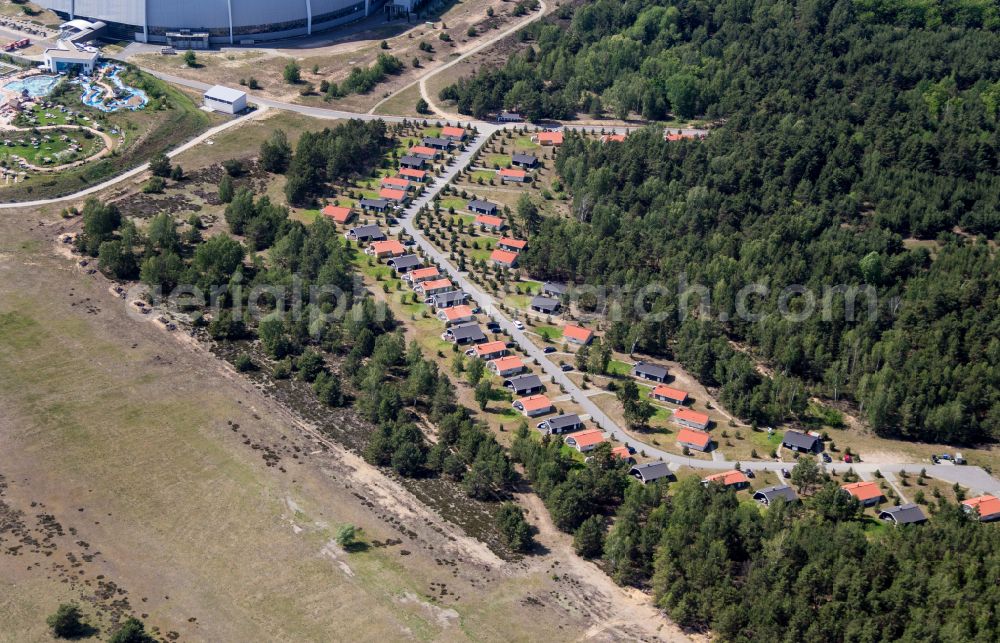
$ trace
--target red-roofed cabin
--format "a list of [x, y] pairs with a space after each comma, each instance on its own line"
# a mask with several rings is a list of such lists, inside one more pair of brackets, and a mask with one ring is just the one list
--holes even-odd
[[439, 158], [440, 153], [439, 151], [427, 146], [421, 145], [414, 146], [409, 149], [410, 154], [431, 160]]
[[399, 202], [403, 202], [407, 199], [406, 192], [402, 190], [384, 187], [379, 190], [379, 197], [393, 201]]
[[593, 340], [593, 331], [579, 326], [567, 324], [567, 325], [563, 327], [563, 335], [566, 340], [573, 343], [581, 345], [587, 345]]
[[497, 247], [504, 250], [512, 252], [519, 252], [525, 248], [528, 243], [524, 240], [514, 239], [514, 238], [503, 237], [497, 242]]
[[612, 449], [611, 454], [612, 456], [620, 458], [624, 460], [631, 460], [631, 453], [628, 447], [624, 446], [617, 446]]
[[684, 391], [660, 384], [649, 393], [650, 397], [658, 400], [680, 405], [685, 404], [689, 395]]
[[675, 409], [673, 416], [673, 421], [679, 425], [703, 431], [710, 425], [710, 419], [708, 415], [685, 408]]
[[721, 484], [726, 487], [739, 490], [749, 487], [749, 481], [745, 474], [737, 469], [715, 474], [708, 476], [702, 480], [702, 484], [706, 486], [713, 483]]
[[452, 282], [447, 278], [441, 278], [443, 279], [430, 280], [422, 282], [415, 287], [415, 290], [421, 291], [427, 296], [429, 296], [451, 290], [453, 287]]
[[347, 224], [354, 216], [353, 208], [331, 205], [327, 205], [320, 211], [323, 215], [331, 219], [338, 224]]
[[379, 258], [400, 256], [406, 253], [404, 246], [399, 241], [393, 240], [375, 242], [369, 245], [365, 252], [369, 255]]
[[503, 218], [496, 216], [481, 214], [476, 216], [474, 221], [475, 225], [496, 230], [501, 230], [504, 226], [504, 222]]
[[446, 322], [446, 325], [457, 324], [472, 321], [474, 317], [471, 307], [467, 305], [460, 305], [442, 309], [438, 314], [439, 319]]
[[707, 432], [686, 428], [682, 428], [679, 432], [677, 438], [677, 445], [704, 452], [709, 450], [711, 445], [711, 437]]
[[624, 142], [626, 138], [627, 134], [610, 134], [604, 135], [600, 139], [602, 143], [617, 142]]
[[872, 506], [884, 500], [883, 494], [878, 484], [871, 481], [861, 481], [854, 483], [849, 483], [841, 485], [841, 489], [853, 496], [864, 506]]
[[541, 145], [546, 145], [561, 146], [564, 140], [564, 133], [561, 131], [542, 131], [532, 137], [533, 141]]
[[439, 277], [440, 273], [436, 266], [429, 266], [431, 267], [417, 269], [412, 271], [403, 277], [407, 281], [414, 285]]
[[547, 396], [540, 394], [526, 397], [513, 401], [512, 407], [522, 412], [526, 417], [534, 417], [546, 414], [552, 412], [553, 406], [551, 402]]
[[399, 171], [399, 175], [412, 181], [425, 182], [428, 173], [424, 170], [409, 168], [401, 168]]
[[412, 183], [407, 178], [401, 177], [383, 177], [380, 184], [384, 188], [398, 189], [406, 191], [412, 189]]
[[986, 522], [1000, 520], [1000, 500], [992, 495], [987, 494], [974, 498], [968, 499], [962, 502], [963, 510], [971, 515], [975, 516], [982, 522]]
[[502, 182], [511, 181], [520, 183], [527, 181], [527, 173], [523, 170], [508, 168], [503, 168], [499, 170], [499, 176]]
[[514, 356], [508, 356], [490, 361], [487, 365], [488, 370], [497, 375], [502, 377], [506, 377], [522, 373], [526, 368], [521, 358]]
[[605, 441], [603, 432], [597, 429], [591, 429], [565, 435], [564, 440], [567, 445], [582, 453], [593, 450], [598, 445]]
[[446, 126], [441, 128], [441, 135], [442, 137], [460, 141], [465, 139], [467, 133], [465, 129], [458, 127]]
[[506, 344], [502, 341], [491, 342], [480, 344], [467, 351], [466, 355], [474, 356], [486, 360], [493, 360], [507, 355], [507, 351]]
[[499, 249], [495, 249], [491, 254], [490, 259], [492, 263], [505, 267], [512, 268], [516, 266], [518, 259], [518, 254], [514, 252], [511, 252]]

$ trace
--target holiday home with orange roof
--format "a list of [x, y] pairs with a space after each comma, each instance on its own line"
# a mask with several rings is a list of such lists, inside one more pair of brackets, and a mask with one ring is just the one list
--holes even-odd
[[327, 205], [321, 210], [321, 214], [339, 224], [346, 224], [353, 218], [354, 214], [352, 208], [332, 205]]
[[501, 230], [504, 226], [504, 221], [501, 217], [490, 215], [480, 214], [475, 217], [474, 221], [475, 225], [485, 228], [495, 230]]
[[986, 522], [1000, 520], [1000, 499], [992, 495], [988, 494], [966, 500], [962, 502], [963, 510], [967, 513], [978, 518], [979, 521]]
[[369, 245], [365, 253], [376, 258], [393, 257], [402, 255], [406, 252], [404, 247], [398, 240], [388, 240], [384, 241], [378, 241]]
[[703, 431], [707, 429], [710, 423], [709, 415], [684, 408], [674, 410], [672, 419], [675, 423], [685, 427]]
[[440, 154], [440, 151], [428, 146], [422, 145], [412, 146], [409, 150], [409, 154], [429, 160], [433, 160], [438, 158]]
[[418, 169], [404, 167], [399, 170], [399, 175], [407, 179], [421, 183], [425, 182], [428, 174], [427, 171]]
[[399, 203], [404, 203], [407, 199], [406, 191], [398, 189], [384, 187], [379, 190], [379, 197]]
[[477, 357], [486, 360], [493, 360], [507, 355], [507, 348], [505, 342], [500, 341], [491, 342], [480, 344], [466, 352], [467, 355]]
[[442, 137], [460, 141], [465, 139], [467, 133], [464, 128], [451, 126], [443, 126], [440, 133]]
[[448, 325], [468, 322], [474, 320], [474, 315], [470, 306], [466, 305], [460, 305], [441, 309], [438, 313], [438, 317]]
[[853, 483], [849, 483], [841, 485], [841, 489], [857, 499], [863, 506], [872, 506], [884, 500], [882, 491], [877, 483], [870, 481], [860, 481]]
[[396, 189], [400, 190], [407, 191], [413, 188], [413, 185], [410, 180], [404, 177], [396, 176], [398, 177], [387, 177], [382, 178], [380, 185], [384, 188]]
[[624, 142], [626, 138], [626, 134], [607, 134], [602, 136], [600, 140], [602, 143], [617, 142]]
[[524, 363], [519, 356], [508, 356], [490, 361], [487, 365], [489, 371], [501, 377], [506, 377], [519, 374], [526, 370]]
[[512, 181], [513, 182], [524, 183], [527, 179], [527, 173], [523, 170], [508, 168], [501, 168], [498, 173], [502, 182]]
[[589, 329], [574, 325], [568, 324], [563, 327], [563, 337], [569, 342], [581, 345], [587, 345], [593, 340], [593, 331]]
[[592, 450], [598, 445], [605, 441], [603, 432], [597, 429], [591, 429], [573, 433], [567, 434], [564, 439], [565, 444], [575, 449], [580, 453], [584, 453]]
[[553, 411], [553, 405], [547, 396], [543, 394], [539, 394], [517, 399], [512, 404], [513, 408], [521, 412], [528, 417], [535, 417], [549, 413]]
[[447, 278], [442, 278], [440, 279], [430, 280], [419, 283], [414, 289], [423, 293], [428, 296], [447, 291], [452, 289], [452, 282]]
[[743, 472], [736, 469], [715, 474], [705, 477], [702, 481], [702, 485], [707, 486], [714, 483], [738, 490], [749, 487], [749, 480]]
[[548, 145], [559, 146], [563, 144], [564, 140], [564, 133], [561, 131], [542, 131], [532, 137], [532, 141], [542, 145]]
[[418, 284], [422, 282], [434, 279], [440, 276], [440, 270], [435, 266], [432, 266], [418, 269], [412, 271], [402, 278], [414, 285]]
[[661, 384], [653, 389], [648, 395], [657, 400], [679, 405], [685, 404], [689, 395], [684, 391]]
[[528, 241], [506, 237], [502, 237], [497, 243], [497, 247], [503, 250], [517, 253], [525, 249]]
[[682, 448], [686, 447], [695, 450], [704, 452], [709, 450], [711, 446], [711, 436], [707, 432], [687, 428], [683, 428], [678, 432], [677, 439], [677, 444]]
[[518, 259], [518, 255], [517, 253], [495, 248], [490, 255], [490, 260], [493, 264], [508, 268], [512, 268], [516, 266]]

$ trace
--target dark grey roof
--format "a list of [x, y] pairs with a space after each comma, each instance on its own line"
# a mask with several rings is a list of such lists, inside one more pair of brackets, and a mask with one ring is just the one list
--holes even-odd
[[801, 449], [812, 450], [819, 438], [798, 431], [788, 430], [785, 433], [781, 444]]
[[537, 158], [533, 155], [520, 153], [516, 153], [512, 155], [512, 159], [513, 163], [520, 164], [526, 164], [531, 165], [537, 162]]
[[498, 206], [490, 202], [483, 200], [474, 199], [474, 200], [469, 201], [468, 206], [469, 209], [481, 210], [485, 210], [488, 212], [495, 212]]
[[644, 362], [637, 362], [634, 367], [635, 374], [645, 374], [662, 379], [667, 377], [668, 373], [668, 368], [655, 364]]
[[439, 307], [443, 304], [448, 303], [460, 303], [466, 301], [468, 297], [468, 294], [461, 290], [454, 290], [437, 294], [432, 296], [435, 307]]
[[427, 146], [441, 146], [448, 147], [452, 144], [450, 139], [434, 137], [425, 137], [422, 139], [422, 143]]
[[550, 430], [554, 430], [558, 431], [564, 428], [581, 424], [581, 420], [577, 414], [562, 414], [549, 419], [545, 421]]
[[763, 499], [769, 504], [779, 497], [784, 498], [786, 502], [792, 502], [797, 500], [797, 496], [793, 489], [787, 485], [776, 485], [758, 490], [753, 497], [758, 500]]
[[370, 238], [386, 238], [379, 226], [372, 224], [354, 227], [350, 230], [350, 234], [354, 235], [357, 239]]
[[545, 282], [542, 286], [542, 292], [551, 294], [562, 295], [566, 293], [568, 289], [566, 285], [552, 282]]
[[384, 199], [374, 199], [362, 198], [359, 205], [363, 208], [384, 209], [388, 206], [388, 200]]
[[550, 297], [540, 296], [535, 296], [531, 299], [530, 306], [533, 308], [539, 308], [543, 310], [549, 310], [553, 311], [559, 308], [560, 304], [559, 300]]
[[417, 156], [410, 155], [406, 155], [400, 159], [400, 165], [414, 165], [420, 167], [425, 163], [424, 159]]
[[913, 524], [925, 522], [927, 519], [920, 507], [913, 503], [909, 503], [883, 510], [880, 512], [879, 517], [885, 520], [892, 520], [897, 524]]
[[408, 254], [399, 257], [393, 258], [388, 261], [388, 264], [392, 265], [397, 271], [410, 269], [420, 265], [422, 263], [419, 257], [414, 254]]
[[449, 331], [452, 337], [459, 341], [468, 339], [475, 341], [487, 339], [485, 335], [477, 323], [472, 323], [453, 326]]
[[674, 477], [666, 462], [658, 461], [634, 466], [629, 471], [630, 475], [638, 475], [645, 483], [666, 477]]
[[504, 385], [516, 392], [533, 390], [543, 387], [542, 383], [539, 377], [533, 374], [525, 374], [505, 380]]

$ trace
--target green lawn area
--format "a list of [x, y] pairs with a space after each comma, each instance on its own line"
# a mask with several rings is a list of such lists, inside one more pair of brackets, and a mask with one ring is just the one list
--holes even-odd
[[471, 249], [466, 251], [466, 255], [472, 260], [488, 261], [491, 254], [492, 250], [488, 248], [481, 248], [479, 249]]
[[522, 280], [516, 284], [520, 291], [529, 294], [537, 294], [540, 290], [541, 286], [541, 282], [529, 280]]
[[423, 135], [427, 137], [440, 137], [441, 132], [441, 128], [437, 127], [427, 127], [423, 129]]
[[631, 374], [632, 370], [632, 366], [622, 361], [613, 359], [608, 364], [607, 374], [611, 375], [620, 376], [627, 376]]
[[534, 326], [534, 332], [535, 332], [544, 338], [554, 341], [561, 339], [563, 335], [562, 330], [558, 327], [547, 325]]
[[470, 181], [477, 184], [481, 182], [485, 184], [488, 184], [490, 180], [496, 178], [496, 172], [491, 170], [476, 170], [471, 174]]
[[511, 155], [503, 154], [489, 154], [485, 160], [484, 165], [489, 168], [500, 167], [510, 167], [512, 163], [512, 159]]
[[779, 431], [775, 431], [770, 437], [766, 431], [750, 431], [750, 438], [751, 442], [758, 446], [765, 448], [769, 451], [775, 449], [782, 443], [783, 433]]
[[526, 151], [535, 150], [541, 147], [536, 143], [532, 142], [529, 135], [518, 136], [514, 141], [515, 148], [520, 151]]
[[451, 207], [457, 212], [465, 210], [468, 201], [456, 196], [443, 197], [438, 203], [441, 210], [448, 211]]
[[58, 108], [47, 110], [43, 108], [39, 105], [35, 104], [29, 111], [23, 112], [16, 118], [14, 124], [21, 127], [34, 126], [63, 125], [71, 120]]
[[525, 310], [529, 309], [530, 301], [529, 295], [516, 295], [512, 294], [506, 296], [504, 299], [505, 304], [514, 308]]

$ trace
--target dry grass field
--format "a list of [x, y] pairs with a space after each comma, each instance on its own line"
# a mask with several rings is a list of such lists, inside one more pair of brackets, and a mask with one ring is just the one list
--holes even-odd
[[[183, 335], [132, 318], [99, 274], [89, 274], [64, 254], [56, 240], [67, 224], [48, 213], [6, 211], [0, 219], [0, 641], [48, 640], [44, 619], [61, 601], [78, 601], [104, 638], [123, 615], [137, 615], [161, 636], [179, 640], [329, 640], [345, 635], [357, 640], [550, 640], [642, 638], [680, 639], [683, 635], [649, 608], [645, 598], [615, 587], [596, 567], [569, 554], [569, 538], [554, 531], [537, 503], [528, 515], [539, 528], [540, 553], [510, 564], [419, 503], [405, 488], [334, 443], [317, 441], [303, 421], [265, 396]], [[332, 536], [343, 523], [362, 527], [366, 550], [346, 554]]]

